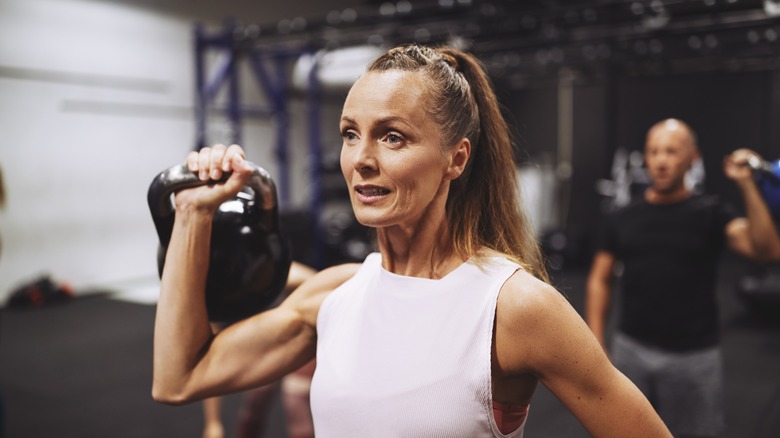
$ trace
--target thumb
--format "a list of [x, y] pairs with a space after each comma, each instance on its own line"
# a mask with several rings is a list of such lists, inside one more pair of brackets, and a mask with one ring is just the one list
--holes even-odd
[[236, 154], [232, 157], [231, 164], [231, 168], [233, 169], [233, 173], [246, 174], [251, 174], [252, 168], [242, 155]]
[[229, 177], [225, 183], [225, 190], [231, 193], [236, 193], [243, 188], [251, 175], [253, 171], [252, 166], [240, 155], [236, 153], [231, 160], [231, 167], [232, 171]]

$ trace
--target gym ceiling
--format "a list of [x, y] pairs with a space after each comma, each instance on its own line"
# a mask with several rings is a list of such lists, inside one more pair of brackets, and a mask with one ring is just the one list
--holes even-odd
[[581, 81], [600, 77], [614, 69], [628, 75], [660, 75], [726, 71], [738, 72], [776, 70], [780, 68], [780, 0], [577, 0], [567, 1], [545, 0], [524, 1], [502, 0], [439, 0], [401, 1], [367, 1], [358, 6], [332, 10], [321, 17], [291, 17], [272, 23], [237, 23], [233, 35], [240, 45], [285, 45], [332, 49], [361, 45], [389, 46], [410, 41], [433, 44], [448, 43], [475, 53], [484, 61], [494, 79], [514, 88], [530, 87], [554, 79], [562, 69], [574, 72]]

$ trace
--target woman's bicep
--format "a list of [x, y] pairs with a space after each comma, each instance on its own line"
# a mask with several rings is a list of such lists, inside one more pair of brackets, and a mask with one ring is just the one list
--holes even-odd
[[352, 264], [332, 267], [312, 275], [296, 289], [277, 307], [233, 325], [215, 337], [210, 349], [211, 358], [204, 367], [205, 371], [216, 375], [230, 383], [230, 387], [240, 389], [265, 384], [299, 368], [313, 358], [316, 352], [316, 325], [320, 307], [327, 296], [334, 290], [354, 275], [359, 265]]
[[197, 399], [240, 391], [267, 384], [299, 368], [314, 358], [316, 351], [316, 323], [319, 309], [326, 296], [353, 275], [359, 265], [343, 265], [321, 271], [310, 278], [288, 296], [279, 306], [233, 324], [216, 334], [204, 350], [190, 377], [186, 391], [187, 399]]
[[316, 350], [316, 317], [323, 299], [334, 288], [333, 275], [326, 270], [315, 275], [295, 290], [278, 306], [231, 325], [216, 335], [203, 353], [202, 359], [193, 374], [193, 380], [198, 386], [198, 397], [208, 396], [237, 391], [269, 383], [298, 368], [313, 358]]
[[194, 373], [194, 378], [201, 381], [201, 396], [207, 396], [238, 391], [267, 384], [295, 370], [313, 358], [316, 345], [316, 334], [314, 329], [297, 309], [291, 306], [279, 306], [232, 325], [217, 334], [204, 353], [203, 359]]

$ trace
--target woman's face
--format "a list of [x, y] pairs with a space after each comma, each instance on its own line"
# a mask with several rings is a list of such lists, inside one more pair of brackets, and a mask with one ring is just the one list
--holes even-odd
[[[442, 136], [439, 127], [427, 112], [429, 98], [422, 85], [422, 79], [418, 73], [391, 70], [384, 72], [370, 72], [358, 79], [346, 97], [339, 128], [344, 138], [341, 153], [341, 168], [350, 191], [350, 196], [355, 215], [361, 224], [372, 227], [413, 226], [431, 212], [434, 205], [443, 207], [449, 187], [449, 181], [459, 175], [468, 156], [468, 141], [446, 151], [442, 149]], [[457, 151], [465, 148], [465, 156]]]

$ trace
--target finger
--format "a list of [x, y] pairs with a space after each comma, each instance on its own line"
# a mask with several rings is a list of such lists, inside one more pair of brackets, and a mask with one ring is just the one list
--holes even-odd
[[236, 192], [240, 190], [246, 183], [252, 172], [251, 166], [246, 162], [241, 154], [233, 154], [230, 165], [232, 170], [232, 174], [225, 184], [225, 190], [231, 192], [235, 191]]
[[744, 167], [749, 165], [749, 162], [752, 156], [751, 154], [743, 153], [737, 155], [732, 158], [733, 163], [737, 166]]
[[239, 154], [236, 154], [232, 156], [231, 164], [231, 168], [236, 172], [243, 173], [251, 172], [251, 168], [244, 158], [243, 153]]
[[212, 147], [210, 153], [209, 159], [210, 163], [210, 173], [209, 175], [211, 179], [218, 180], [222, 175], [223, 159], [224, 161], [225, 153], [226, 149], [224, 145], [219, 144]]
[[198, 152], [194, 151], [192, 151], [187, 155], [186, 159], [186, 163], [190, 171], [195, 172], [199, 171], [198, 170]]
[[204, 147], [200, 149], [198, 156], [198, 164], [199, 176], [200, 180], [204, 181], [208, 180], [209, 174], [209, 161], [211, 150], [212, 149], [208, 147]]
[[756, 153], [751, 150], [742, 148], [744, 149], [739, 149], [732, 154], [733, 161], [742, 165], [749, 165], [751, 161], [758, 162], [764, 161], [763, 160], [760, 155]]
[[232, 144], [226, 151], [225, 159], [223, 162], [223, 171], [229, 171], [233, 162], [235, 156], [240, 156], [243, 160], [245, 157], [245, 152], [240, 146], [236, 144]]

